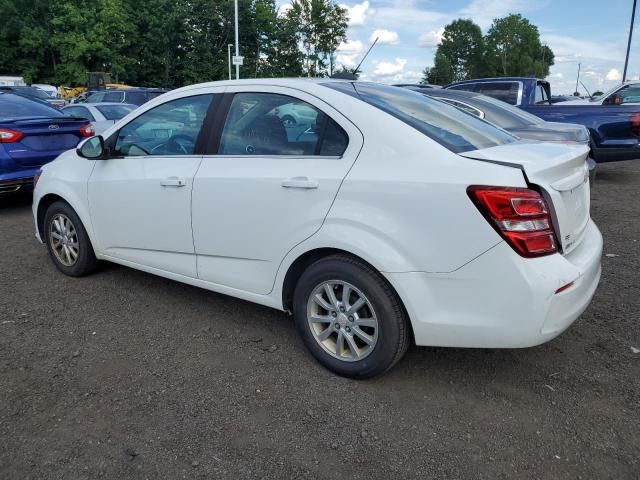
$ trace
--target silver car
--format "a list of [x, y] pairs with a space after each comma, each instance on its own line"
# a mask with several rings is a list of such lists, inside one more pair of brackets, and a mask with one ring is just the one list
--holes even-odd
[[68, 115], [74, 117], [83, 118], [89, 120], [94, 127], [96, 135], [101, 134], [118, 120], [137, 108], [136, 105], [117, 103], [105, 103], [79, 104], [75, 104], [67, 106], [61, 109]]

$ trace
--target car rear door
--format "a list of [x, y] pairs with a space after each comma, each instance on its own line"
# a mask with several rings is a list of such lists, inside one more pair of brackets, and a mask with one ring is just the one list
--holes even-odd
[[227, 88], [208, 154], [204, 157], [194, 183], [192, 217], [199, 278], [219, 285], [264, 295], [272, 290], [276, 273], [280, 263], [290, 249], [312, 235], [320, 228], [344, 178], [356, 159], [363, 143], [361, 132], [339, 112], [312, 95], [291, 88], [238, 86]]
[[201, 131], [214, 97], [210, 92], [196, 95], [192, 93], [166, 102], [142, 113], [121, 128], [105, 141], [106, 146], [112, 152], [109, 159], [97, 161], [88, 183], [89, 206], [98, 250], [109, 258], [188, 277], [196, 277], [196, 259], [194, 253], [191, 223], [191, 197], [194, 176], [201, 162], [202, 146]]

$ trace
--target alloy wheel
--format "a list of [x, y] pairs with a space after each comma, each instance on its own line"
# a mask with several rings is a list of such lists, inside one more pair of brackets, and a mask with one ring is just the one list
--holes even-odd
[[367, 357], [374, 349], [378, 339], [379, 326], [377, 317], [372, 305], [363, 292], [350, 283], [338, 280], [332, 280], [321, 283], [313, 290], [307, 302], [307, 318], [309, 327], [313, 336], [323, 350], [333, 357], [343, 361], [351, 362], [361, 360]]

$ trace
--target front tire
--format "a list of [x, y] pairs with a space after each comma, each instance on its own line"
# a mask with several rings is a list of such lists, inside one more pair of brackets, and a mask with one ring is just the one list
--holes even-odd
[[328, 369], [342, 376], [363, 379], [379, 375], [392, 367], [404, 356], [409, 344], [409, 329], [407, 316], [400, 299], [380, 273], [364, 262], [346, 255], [334, 255], [322, 259], [310, 265], [300, 278], [294, 292], [293, 312], [296, 326], [305, 344], [315, 358]]
[[58, 270], [67, 275], [77, 277], [90, 273], [97, 268], [97, 260], [92, 246], [83, 224], [73, 209], [66, 202], [58, 201], [50, 205], [45, 213], [44, 226], [44, 237], [48, 252], [51, 259]]

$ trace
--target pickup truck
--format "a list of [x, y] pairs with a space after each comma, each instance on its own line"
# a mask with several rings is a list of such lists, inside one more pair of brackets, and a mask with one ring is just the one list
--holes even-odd
[[469, 80], [453, 83], [444, 87], [448, 89], [472, 91], [510, 103], [547, 121], [554, 122], [581, 124], [588, 128], [591, 138], [592, 156], [597, 163], [640, 159], [640, 105], [609, 104], [605, 105], [593, 104], [563, 105], [563, 103], [550, 104], [550, 85], [547, 81], [529, 77], [507, 77], [505, 78], [488, 78]]

